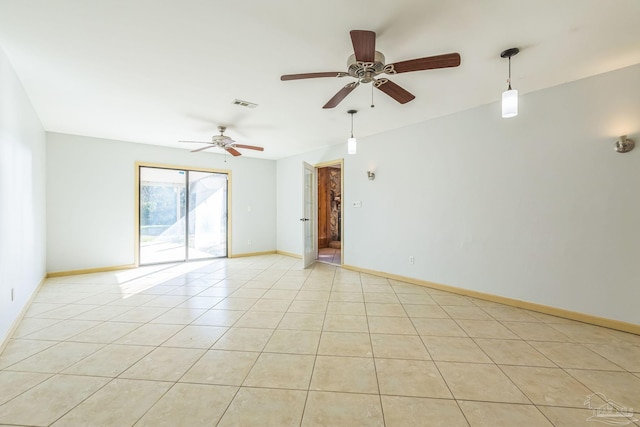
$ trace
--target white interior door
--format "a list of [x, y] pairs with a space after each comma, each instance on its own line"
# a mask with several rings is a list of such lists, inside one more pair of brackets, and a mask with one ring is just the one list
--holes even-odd
[[316, 196], [317, 189], [316, 182], [316, 169], [311, 165], [303, 161], [303, 199], [302, 216], [301, 220], [303, 229], [303, 262], [304, 268], [307, 268], [317, 260], [316, 218], [317, 217]]

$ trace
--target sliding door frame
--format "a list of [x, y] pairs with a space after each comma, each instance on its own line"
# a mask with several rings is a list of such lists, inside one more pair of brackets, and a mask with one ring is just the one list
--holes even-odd
[[[227, 259], [232, 257], [232, 202], [232, 174], [231, 170], [221, 169], [214, 169], [186, 166], [182, 166], [145, 162], [136, 162], [135, 165], [134, 216], [134, 263], [136, 267], [140, 267], [140, 168], [144, 167], [175, 170], [225, 174], [227, 175]], [[188, 216], [188, 205], [187, 207], [186, 216]], [[195, 261], [201, 261], [202, 259], [192, 260]], [[185, 262], [189, 261], [188, 258]]]

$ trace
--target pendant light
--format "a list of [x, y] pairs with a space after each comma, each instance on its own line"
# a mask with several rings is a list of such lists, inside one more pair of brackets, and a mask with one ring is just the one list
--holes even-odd
[[518, 48], [511, 48], [501, 52], [500, 56], [503, 58], [508, 58], [509, 62], [509, 66], [508, 89], [502, 93], [502, 118], [509, 118], [517, 116], [518, 112], [518, 91], [511, 88], [511, 57], [516, 55], [520, 52]]
[[357, 142], [356, 139], [353, 134], [353, 115], [357, 113], [357, 110], [348, 110], [348, 114], [352, 115], [351, 116], [351, 132], [350, 136], [347, 141], [348, 145], [347, 146], [347, 150], [348, 154], [356, 154], [357, 149], [356, 144], [357, 146]]

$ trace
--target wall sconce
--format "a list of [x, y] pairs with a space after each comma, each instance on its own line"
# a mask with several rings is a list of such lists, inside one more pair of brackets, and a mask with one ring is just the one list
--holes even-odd
[[353, 115], [358, 112], [356, 111], [358, 110], [349, 110], [348, 112], [351, 116], [351, 132], [350, 136], [347, 141], [348, 143], [347, 150], [348, 154], [356, 154], [357, 148], [357, 141], [355, 137], [353, 135]]
[[510, 48], [500, 53], [500, 57], [509, 59], [509, 76], [507, 81], [508, 83], [508, 89], [502, 93], [502, 118], [510, 118], [518, 115], [518, 91], [511, 88], [511, 57], [516, 55], [520, 52], [518, 48]]
[[375, 180], [375, 173], [372, 171], [367, 171], [367, 175], [369, 180]]
[[615, 142], [614, 147], [615, 152], [624, 153], [631, 151], [635, 146], [635, 142], [632, 140], [627, 138], [627, 135], [623, 135], [619, 137], [619, 139]]

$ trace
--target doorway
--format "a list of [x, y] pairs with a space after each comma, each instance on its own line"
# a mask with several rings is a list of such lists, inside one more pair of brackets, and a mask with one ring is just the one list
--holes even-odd
[[318, 211], [317, 230], [318, 261], [338, 265], [343, 264], [342, 249], [343, 238], [342, 213], [343, 208], [342, 198], [343, 190], [342, 161], [338, 161], [316, 165], [317, 173], [317, 207]]
[[139, 264], [143, 265], [222, 257], [227, 257], [228, 208], [228, 177], [227, 173], [148, 166], [139, 166], [138, 176], [139, 200], [138, 254]]

